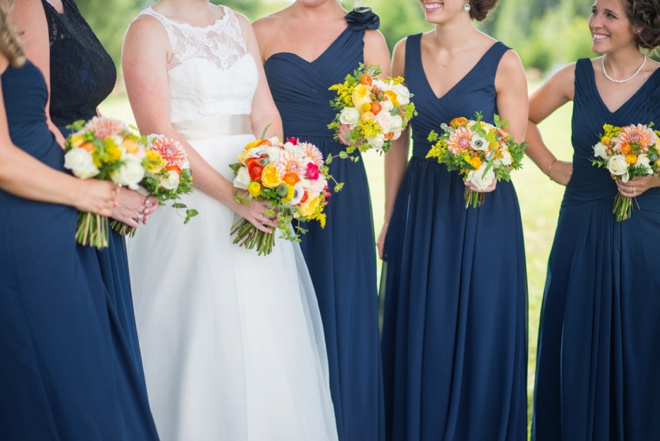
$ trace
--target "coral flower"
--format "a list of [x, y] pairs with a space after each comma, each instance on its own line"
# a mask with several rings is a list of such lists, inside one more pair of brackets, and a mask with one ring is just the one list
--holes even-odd
[[656, 142], [656, 135], [651, 129], [643, 125], [639, 124], [637, 125], [631, 125], [622, 128], [619, 137], [619, 141], [622, 145], [629, 144], [631, 145], [636, 144], [641, 147], [643, 152], [647, 152], [649, 147]]
[[304, 154], [308, 156], [313, 162], [319, 166], [323, 165], [325, 163], [322, 152], [321, 153], [320, 149], [313, 144], [306, 142], [299, 143], [303, 149]]
[[452, 132], [447, 143], [449, 151], [456, 154], [467, 150], [471, 146], [472, 138], [474, 133], [469, 129], [465, 127], [461, 127], [453, 131]]
[[127, 130], [127, 126], [123, 122], [109, 118], [99, 117], [93, 117], [85, 126], [86, 129], [93, 131], [96, 137], [102, 139], [121, 135], [123, 131]]
[[168, 164], [175, 165], [181, 168], [185, 168], [184, 166], [187, 160], [186, 152], [179, 142], [164, 136], [158, 136], [154, 141], [152, 145], [149, 149], [157, 152]]

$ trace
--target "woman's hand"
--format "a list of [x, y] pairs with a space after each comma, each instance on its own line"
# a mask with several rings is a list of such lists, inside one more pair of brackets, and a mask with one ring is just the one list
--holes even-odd
[[266, 233], [272, 233], [277, 227], [277, 220], [270, 217], [267, 213], [267, 211], [272, 211], [273, 209], [269, 201], [257, 201], [253, 199], [248, 199], [247, 193], [243, 190], [237, 190], [240, 197], [248, 201], [248, 203], [235, 203], [233, 208], [235, 212], [250, 222], [259, 230]]
[[133, 228], [137, 228], [145, 221], [145, 216], [153, 214], [154, 208], [152, 207], [147, 207], [145, 204], [148, 199], [153, 204], [153, 200], [146, 198], [141, 194], [136, 191], [121, 187], [119, 190], [118, 204], [112, 211], [111, 217]]
[[117, 207], [117, 202], [119, 187], [108, 181], [92, 179], [88, 180], [79, 180], [79, 186], [80, 190], [76, 199], [75, 208], [82, 212], [88, 212], [101, 215], [107, 217], [111, 215], [113, 208]]
[[345, 137], [351, 132], [350, 125], [346, 124], [341, 124], [338, 132], [338, 136], [341, 142], [347, 146], [351, 146], [353, 144]]
[[483, 189], [479, 189], [476, 185], [471, 182], [465, 181], [465, 185], [475, 192], [482, 193], [486, 193], [494, 191], [496, 188], [497, 183], [497, 179], [493, 179], [491, 183], [487, 188]]
[[154, 195], [149, 195], [144, 199], [143, 204], [144, 209], [143, 210], [143, 215], [142, 224], [146, 224], [152, 215], [156, 212], [159, 207], [158, 199]]
[[617, 186], [621, 195], [627, 197], [631, 198], [639, 196], [649, 189], [653, 187], [658, 186], [657, 178], [653, 176], [637, 176], [625, 183], [618, 179], [616, 181]]
[[573, 168], [572, 162], [564, 161], [558, 161], [553, 162], [548, 171], [548, 177], [552, 180], [561, 185], [566, 186], [569, 182], [571, 178], [572, 174]]

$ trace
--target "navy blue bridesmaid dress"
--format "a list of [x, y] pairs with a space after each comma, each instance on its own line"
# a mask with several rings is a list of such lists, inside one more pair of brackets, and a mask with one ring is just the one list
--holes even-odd
[[613, 112], [606, 107], [597, 89], [591, 60], [581, 59], [576, 64], [574, 106], [572, 122], [573, 173], [564, 195], [552, 250], [549, 259], [539, 334], [532, 440], [541, 441], [608, 441], [651, 440], [660, 437], [660, 275], [656, 267], [660, 254], [660, 188], [652, 188], [636, 198], [638, 205], [628, 220], [617, 222], [612, 210], [617, 188], [608, 171], [591, 165], [593, 147], [599, 140], [605, 124], [620, 125], [660, 123], [660, 71], [655, 71], [634, 96]]
[[[4, 441], [47, 440], [76, 441], [104, 440], [111, 441], [123, 440], [138, 441], [157, 439], [148, 409], [146, 413], [134, 404], [134, 379], [126, 368], [128, 356], [115, 316], [111, 312], [96, 256], [74, 242], [78, 211], [70, 207], [26, 200], [0, 190], [0, 438]], [[2, 89], [12, 142], [48, 166], [63, 171], [63, 152], [48, 129], [44, 112], [47, 96], [46, 85], [39, 70], [28, 62], [22, 69], [8, 68], [2, 75]]]
[[[327, 223], [323, 230], [316, 222], [307, 224], [308, 232], [303, 236], [301, 245], [316, 292], [322, 317], [329, 362], [331, 389], [340, 441], [364, 441], [384, 439], [383, 397], [378, 324], [375, 240], [368, 182], [363, 162], [334, 159], [330, 166], [330, 172], [336, 180], [347, 184], [341, 192], [333, 194], [326, 209]], [[378, 29], [379, 17], [369, 10], [360, 12], [352, 11], [346, 17], [348, 26], [323, 54], [311, 63], [292, 53], [276, 53], [269, 57], [264, 66], [272, 94], [283, 121], [284, 135], [311, 142], [320, 148], [325, 157], [329, 154], [337, 155], [345, 146], [333, 140], [333, 134], [326, 126], [334, 119], [336, 111], [328, 104], [337, 93], [327, 90], [331, 85], [343, 82], [346, 74], [353, 72], [364, 59], [363, 44], [365, 29]]]
[[526, 441], [527, 303], [525, 260], [521, 218], [516, 192], [511, 182], [499, 182], [495, 191], [487, 194], [480, 208], [465, 208], [463, 179], [457, 172], [450, 172], [434, 158], [424, 159], [431, 146], [426, 138], [431, 130], [440, 131], [440, 124], [462, 116], [472, 119], [477, 111], [482, 111], [484, 121], [492, 122], [497, 111], [494, 81], [499, 61], [508, 48], [500, 42], [495, 43], [468, 74], [443, 96], [438, 98], [431, 88], [421, 63], [421, 34], [407, 38], [405, 60], [405, 77], [419, 115], [412, 120], [413, 151], [394, 206], [385, 242], [383, 275], [385, 302], [382, 345], [388, 440], [460, 441]]
[[[46, 0], [42, 0], [49, 26], [51, 90], [50, 113], [51, 119], [60, 129], [65, 136], [71, 131], [65, 127], [78, 120], [88, 120], [97, 115], [97, 107], [113, 90], [116, 80], [116, 70], [112, 60], [80, 13], [73, 0], [62, 0], [64, 11], [61, 15]], [[133, 358], [134, 372], [144, 384], [144, 377], [133, 308], [125, 240], [122, 236], [111, 230], [109, 237], [109, 247], [102, 250], [96, 250], [101, 267], [103, 278], [110, 296], [113, 310], [120, 324], [120, 329]], [[144, 400], [146, 401], [146, 387], [143, 383]]]

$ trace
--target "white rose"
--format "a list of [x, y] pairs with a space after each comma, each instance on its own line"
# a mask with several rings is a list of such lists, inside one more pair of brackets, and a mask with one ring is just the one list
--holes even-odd
[[167, 172], [166, 176], [160, 183], [163, 188], [167, 190], [173, 190], [177, 188], [180, 182], [180, 175], [175, 171], [171, 170]]
[[410, 101], [410, 94], [407, 88], [401, 84], [397, 84], [397, 85], [392, 86], [391, 90], [395, 92], [397, 95], [397, 100], [401, 105], [405, 105], [409, 103]]
[[145, 171], [141, 163], [141, 160], [132, 154], [127, 154], [124, 158], [124, 164], [116, 170], [112, 172], [110, 176], [113, 182], [119, 185], [126, 186], [133, 190], [138, 190], [138, 184], [144, 177]]
[[381, 150], [383, 146], [385, 141], [384, 136], [383, 134], [379, 134], [374, 137], [367, 138], [366, 140], [369, 145], [376, 150], [379, 151]]
[[347, 107], [342, 110], [340, 114], [340, 123], [349, 125], [353, 129], [357, 125], [360, 119], [360, 114], [358, 110], [354, 107]]
[[250, 177], [249, 172], [247, 167], [240, 167], [233, 181], [233, 186], [237, 188], [247, 190], [248, 186], [252, 181]]
[[484, 175], [484, 171], [488, 164], [489, 163], [482, 163], [481, 167], [477, 170], [470, 171], [467, 177], [467, 181], [473, 183], [479, 190], [484, 190], [489, 187], [495, 178], [494, 168], [492, 166]]
[[269, 156], [268, 157], [271, 162], [277, 162], [282, 154], [283, 150], [279, 147], [269, 146], [265, 153]]
[[383, 133], [387, 133], [391, 131], [391, 116], [389, 113], [380, 111], [374, 118], [374, 122], [380, 125], [382, 129]]
[[653, 170], [651, 168], [650, 160], [646, 154], [640, 154], [637, 159], [637, 161], [635, 165], [646, 169], [648, 175], [652, 175], [653, 174]]
[[594, 146], [594, 155], [603, 159], [607, 159], [607, 152], [606, 154], [607, 147], [603, 144], [599, 142], [599, 143]]
[[621, 155], [614, 155], [608, 160], [607, 167], [611, 174], [617, 176], [622, 176], [622, 181], [627, 183], [628, 179], [628, 164], [625, 159], [625, 156]]
[[512, 157], [509, 151], [508, 150], [504, 150], [500, 152], [501, 156], [498, 160], [502, 165], [507, 166], [508, 166], [512, 164]]
[[403, 126], [403, 120], [401, 116], [399, 115], [395, 115], [390, 117], [390, 131], [401, 131]]
[[97, 175], [100, 171], [93, 162], [93, 158], [91, 153], [81, 148], [74, 148], [65, 154], [65, 158], [64, 167], [72, 171], [75, 176], [81, 179], [88, 179]]
[[372, 85], [383, 91], [391, 89], [391, 84], [387, 83], [382, 80], [376, 78], [372, 80]]
[[387, 99], [380, 102], [382, 110], [389, 113], [394, 107], [394, 106], [391, 100]]
[[487, 151], [489, 147], [489, 145], [486, 139], [478, 135], [476, 135], [472, 138], [471, 145], [474, 150], [483, 151]]

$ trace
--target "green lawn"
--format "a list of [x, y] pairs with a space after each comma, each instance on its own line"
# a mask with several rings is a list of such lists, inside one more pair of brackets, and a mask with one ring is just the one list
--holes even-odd
[[[528, 389], [530, 410], [534, 375], [538, 326], [540, 309], [545, 278], [546, 264], [555, 230], [559, 207], [563, 193], [563, 188], [551, 181], [530, 161], [526, 159], [523, 169], [514, 173], [513, 180], [517, 190], [522, 212], [524, 232], [529, 292], [529, 364]], [[555, 153], [559, 159], [570, 160], [572, 152], [570, 141], [570, 120], [572, 106], [566, 105], [544, 122], [540, 127], [547, 144]], [[376, 234], [378, 234], [382, 225], [384, 204], [384, 174], [382, 157], [378, 154], [367, 153], [364, 158], [370, 182]], [[134, 121], [125, 97], [121, 96], [113, 96], [101, 105], [101, 111], [104, 115], [119, 118], [130, 122]]]

